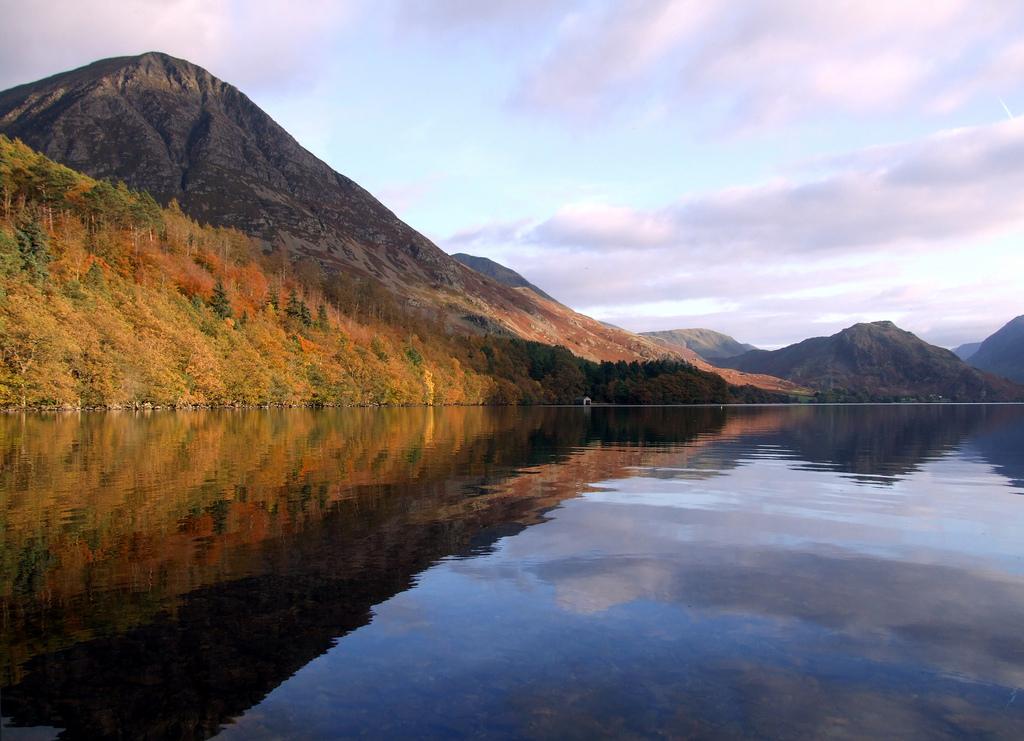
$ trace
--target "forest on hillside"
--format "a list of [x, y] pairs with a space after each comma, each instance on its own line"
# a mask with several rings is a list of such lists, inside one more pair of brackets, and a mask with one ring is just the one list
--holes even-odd
[[0, 136], [0, 408], [173, 407], [224, 405], [375, 405], [568, 403], [586, 394], [599, 403], [720, 403], [781, 400], [777, 396], [748, 387], [731, 387], [718, 376], [675, 361], [596, 363], [576, 357], [569, 350], [503, 337], [469, 336], [451, 331], [442, 318], [400, 305], [391, 293], [366, 275], [326, 273], [313, 259], [292, 260], [282, 249], [265, 253], [257, 242], [237, 231], [200, 224], [184, 215], [174, 202], [162, 209], [148, 193], [129, 190], [124, 184], [98, 181], [61, 166], [14, 140]]

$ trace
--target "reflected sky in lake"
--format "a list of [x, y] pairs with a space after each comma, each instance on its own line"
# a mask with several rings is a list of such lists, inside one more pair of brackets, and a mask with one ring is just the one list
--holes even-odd
[[3, 737], [96, 736], [227, 738], [433, 737], [564, 738], [679, 736], [718, 738], [1024, 736], [1024, 537], [1024, 406], [947, 406], [754, 408], [345, 410], [0, 418], [3, 620]]

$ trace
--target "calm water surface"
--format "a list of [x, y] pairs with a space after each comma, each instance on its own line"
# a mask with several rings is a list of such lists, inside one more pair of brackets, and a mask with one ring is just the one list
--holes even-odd
[[747, 408], [347, 410], [0, 416], [0, 712], [3, 738], [326, 738], [339, 737], [644, 738], [654, 736], [724, 738], [1024, 738], [1024, 406], [860, 406], [856, 407]]

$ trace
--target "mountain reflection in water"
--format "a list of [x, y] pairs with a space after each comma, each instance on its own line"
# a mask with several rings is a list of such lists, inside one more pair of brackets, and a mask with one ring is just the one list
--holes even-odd
[[1024, 406], [853, 406], [849, 407], [307, 410], [0, 416], [0, 705], [4, 738], [54, 729], [65, 738], [337, 737], [350, 735], [543, 737], [646, 736], [1024, 736], [1024, 637]]

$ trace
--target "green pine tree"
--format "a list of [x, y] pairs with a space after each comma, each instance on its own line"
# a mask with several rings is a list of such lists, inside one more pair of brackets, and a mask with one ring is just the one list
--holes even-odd
[[105, 275], [98, 262], [94, 260], [87, 271], [84, 277], [84, 284], [88, 287], [100, 291], [106, 290], [106, 280]]
[[286, 307], [286, 315], [290, 318], [301, 321], [303, 304], [300, 300], [295, 290], [291, 289]]
[[0, 228], [0, 276], [14, 275], [22, 269], [23, 261], [20, 250], [18, 241], [14, 236], [9, 234], [4, 230]]
[[22, 268], [37, 282], [45, 281], [49, 276], [49, 264], [52, 259], [47, 236], [38, 221], [32, 220], [16, 230], [16, 238], [22, 261]]
[[221, 280], [218, 279], [209, 302], [210, 307], [219, 318], [224, 319], [231, 317], [232, 313], [230, 302], [228, 298], [226, 290]]

